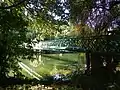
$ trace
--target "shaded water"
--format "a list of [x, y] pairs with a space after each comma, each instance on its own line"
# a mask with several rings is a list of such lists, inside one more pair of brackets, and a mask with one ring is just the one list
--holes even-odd
[[[28, 60], [23, 60], [22, 62], [24, 67], [28, 67], [26, 69], [30, 72], [35, 75], [34, 73], [36, 73], [43, 77], [47, 75], [48, 76], [52, 76], [50, 75], [54, 76], [56, 74], [62, 74], [66, 75], [78, 69], [82, 69], [84, 67], [85, 63], [85, 57], [84, 53], [72, 53], [74, 54], [68, 53], [70, 54], [48, 54], [40, 55], [36, 55], [34, 59], [30, 61]], [[76, 87], [72, 86], [72, 87], [68, 85], [63, 85], [60, 83], [58, 84], [53, 85], [55, 84], [53, 84], [48, 86], [42, 85], [27, 85], [29, 84], [19, 85], [9, 86], [9, 87], [2, 89], [4, 88], [0, 88], [0, 90], [78, 90]], [[30, 78], [35, 78], [29, 74], [29, 73], [24, 70], [24, 69], [23, 67], [22, 73], [26, 76]]]
[[[35, 59], [31, 60], [32, 61], [26, 60], [21, 61], [32, 70], [36, 72], [42, 76], [50, 75], [54, 75], [59, 73], [60, 74], [66, 74], [70, 73], [70, 72], [75, 70], [79, 68], [79, 69], [83, 69], [81, 68], [85, 67], [85, 57], [84, 53], [76, 53], [70, 54], [71, 53], [67, 54], [46, 54], [35, 56]], [[25, 70], [23, 70], [23, 74], [27, 76], [27, 77], [31, 77], [32, 78]]]

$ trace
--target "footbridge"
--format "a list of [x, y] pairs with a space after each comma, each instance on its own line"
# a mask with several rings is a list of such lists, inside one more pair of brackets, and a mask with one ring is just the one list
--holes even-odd
[[69, 38], [65, 38], [63, 39], [57, 39], [53, 40], [41, 41], [37, 43], [33, 46], [33, 50], [43, 53], [64, 53], [79, 52], [85, 52], [85, 49], [79, 46], [78, 43], [79, 41], [80, 43], [80, 39], [75, 38], [71, 38], [67, 39]]
[[[88, 53], [99, 53], [100, 55], [104, 55], [109, 54], [111, 56], [115, 56], [117, 55], [120, 61], [120, 36], [115, 36], [110, 35], [106, 36], [99, 36], [95, 37], [95, 36], [90, 37], [74, 38], [67, 38], [51, 40], [42, 41], [38, 42], [33, 45], [33, 50], [39, 54], [35, 54], [39, 56], [41, 54], [50, 54], [59, 53], [57, 54], [62, 53], [69, 53], [82, 52], [86, 53], [86, 61], [87, 69], [88, 70], [90, 70], [90, 61], [91, 63], [89, 56], [89, 54]], [[22, 68], [30, 75], [38, 80], [40, 80], [41, 76], [37, 73], [31, 69], [26, 65], [23, 63], [19, 62], [20, 67]], [[99, 60], [98, 58], [97, 63]], [[89, 52], [87, 53], [85, 52]]]
[[89, 37], [73, 38], [67, 38], [59, 39], [51, 40], [41, 41], [37, 43], [34, 44], [33, 49], [34, 51], [38, 51], [39, 52], [48, 54], [51, 53], [65, 53], [80, 52], [86, 52], [90, 51], [88, 52], [108, 53], [119, 53], [120, 51], [120, 36], [104, 35], [100, 36], [95, 36]]

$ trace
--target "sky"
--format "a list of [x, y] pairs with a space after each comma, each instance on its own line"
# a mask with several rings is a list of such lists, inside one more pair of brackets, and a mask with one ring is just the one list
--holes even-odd
[[102, 0], [98, 0], [97, 2], [96, 0], [96, 7], [91, 10], [93, 11], [89, 14], [92, 14], [89, 16], [87, 21], [86, 22], [88, 25], [95, 29], [95, 27], [97, 27], [101, 25], [101, 26], [105, 25], [105, 23], [109, 24], [110, 26], [109, 25], [109, 30], [113, 30], [112, 29], [117, 27], [118, 26], [119, 26], [117, 22], [118, 21], [120, 21], [120, 18], [114, 19], [115, 20], [111, 21], [112, 20], [112, 16], [110, 12], [109, 11], [110, 7], [109, 2], [112, 1], [116, 1], [114, 0], [106, 0], [106, 2], [105, 3], [101, 3]]

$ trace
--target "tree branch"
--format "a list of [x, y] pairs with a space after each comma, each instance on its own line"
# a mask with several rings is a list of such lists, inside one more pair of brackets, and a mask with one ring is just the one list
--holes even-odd
[[25, 2], [26, 1], [28, 0], [21, 0], [21, 1], [17, 3], [10, 6], [7, 6], [3, 7], [5, 6], [0, 6], [0, 9], [8, 9], [16, 7], [21, 4]]

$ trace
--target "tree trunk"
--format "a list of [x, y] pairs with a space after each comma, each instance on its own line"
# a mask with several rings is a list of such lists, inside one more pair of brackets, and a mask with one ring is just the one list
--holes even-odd
[[103, 67], [103, 60], [102, 62], [100, 54], [91, 53], [91, 71], [93, 72], [102, 67]]
[[90, 66], [91, 68], [90, 61], [91, 63], [90, 57], [90, 53], [88, 51], [86, 54], [86, 67], [87, 65], [86, 71], [87, 75], [90, 71]]

